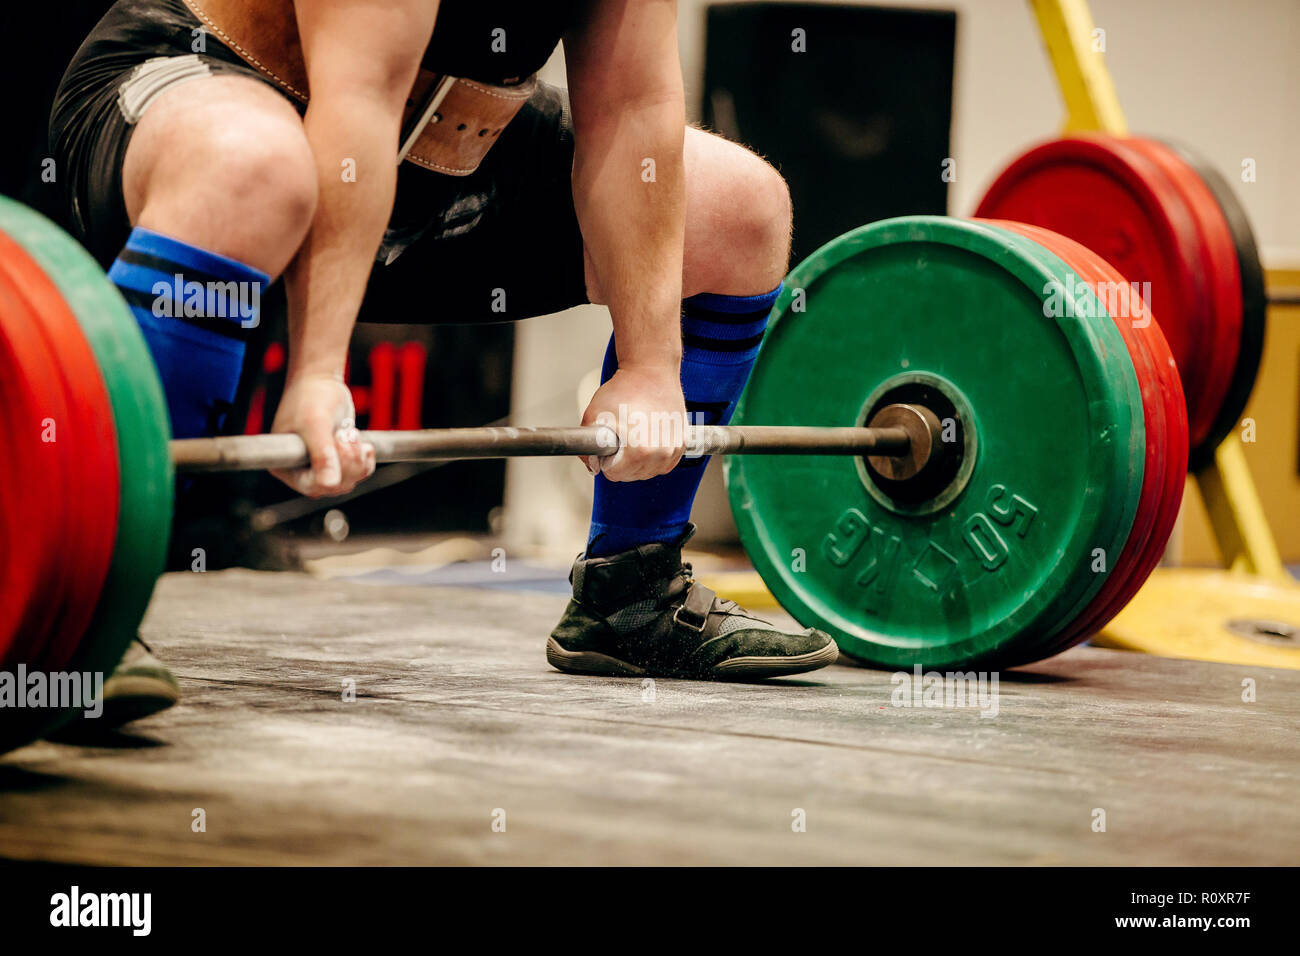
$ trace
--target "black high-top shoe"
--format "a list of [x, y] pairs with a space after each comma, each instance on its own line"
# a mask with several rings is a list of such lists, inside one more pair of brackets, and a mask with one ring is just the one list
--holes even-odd
[[671, 677], [720, 680], [747, 680], [796, 674], [822, 668], [837, 659], [838, 647], [827, 634], [811, 628], [789, 633], [759, 619], [692, 578], [691, 566], [682, 562], [681, 548], [694, 532], [692, 525], [677, 542], [647, 544], [608, 557], [576, 559], [570, 575], [574, 595], [547, 643], [547, 660], [560, 671], [580, 674]]

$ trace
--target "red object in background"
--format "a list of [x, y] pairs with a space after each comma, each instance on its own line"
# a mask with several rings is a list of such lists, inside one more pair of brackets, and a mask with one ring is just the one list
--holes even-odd
[[[251, 395], [249, 409], [246, 419], [245, 434], [261, 434], [264, 430], [263, 424], [266, 398], [266, 387], [264, 382], [259, 382]], [[284, 346], [278, 342], [273, 342], [268, 347], [263, 357], [262, 368], [262, 376], [273, 375], [284, 368], [286, 355]]]
[[[421, 342], [408, 342], [398, 345], [391, 342], [380, 342], [372, 347], [367, 357], [370, 385], [349, 384], [359, 425], [375, 430], [413, 430], [422, 427], [423, 399], [428, 350]], [[266, 386], [264, 380], [256, 386], [251, 397], [245, 428], [245, 434], [259, 434], [266, 430]], [[285, 369], [286, 351], [282, 342], [272, 342], [264, 355], [261, 372], [263, 377], [275, 375]], [[345, 381], [351, 380], [351, 362], [345, 370]]]
[[1096, 253], [1129, 281], [1149, 282], [1153, 301], [1149, 301], [1176, 360], [1187, 400], [1192, 446], [1205, 442], [1225, 396], [1240, 343], [1240, 310], [1233, 316], [1216, 314], [1215, 284], [1228, 278], [1208, 274], [1201, 223], [1182, 192], [1156, 162], [1122, 138], [1097, 135], [1068, 137], [1037, 146], [1016, 159], [989, 188], [974, 214], [978, 217], [1026, 222], [1061, 233]]
[[407, 342], [401, 346], [398, 366], [400, 377], [398, 392], [397, 421], [396, 427], [400, 430], [413, 430], [422, 427], [422, 412], [425, 376], [429, 352], [423, 344], [416, 342]]
[[369, 353], [369, 363], [371, 379], [368, 428], [375, 430], [388, 430], [392, 428], [393, 399], [396, 371], [396, 348], [392, 342], [382, 342], [375, 345]]
[[418, 342], [408, 342], [398, 346], [390, 342], [383, 342], [374, 346], [369, 353], [370, 379], [368, 428], [375, 430], [413, 430], [421, 427], [425, 371], [428, 357], [426, 348]]
[[1224, 334], [1230, 339], [1229, 348], [1214, 354], [1211, 370], [1213, 378], [1207, 381], [1207, 391], [1214, 399], [1215, 416], [1208, 432], [1198, 440], [1198, 451], [1210, 454], [1236, 424], [1238, 413], [1231, 414], [1224, 428], [1222, 410], [1227, 400], [1240, 356], [1243, 319], [1243, 291], [1240, 266], [1233, 233], [1219, 202], [1199, 172], [1167, 145], [1156, 141], [1129, 137], [1124, 142], [1157, 164], [1179, 192], [1196, 222], [1201, 239], [1201, 269], [1207, 277], [1217, 337]]

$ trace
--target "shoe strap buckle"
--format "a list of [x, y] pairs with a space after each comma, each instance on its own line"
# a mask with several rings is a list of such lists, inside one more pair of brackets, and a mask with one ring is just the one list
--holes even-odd
[[707, 627], [709, 616], [714, 604], [715, 595], [712, 590], [698, 582], [691, 581], [683, 603], [674, 611], [673, 618], [674, 623], [696, 634], [702, 634]]
[[[673, 618], [674, 623], [679, 626], [696, 633], [702, 633], [707, 625], [707, 615], [701, 617], [688, 610], [687, 606], [683, 604], [674, 611]], [[695, 620], [693, 621], [683, 620], [683, 611]]]

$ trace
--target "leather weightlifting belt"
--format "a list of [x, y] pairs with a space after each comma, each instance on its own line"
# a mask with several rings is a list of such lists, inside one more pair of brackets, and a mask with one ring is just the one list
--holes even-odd
[[[536, 90], [536, 75], [517, 85], [497, 86], [436, 73], [421, 67], [404, 111], [398, 162], [405, 160], [447, 175], [465, 176], [476, 170], [500, 134]], [[215, 37], [291, 96], [305, 104], [309, 99], [307, 73], [292, 0], [184, 0], [185, 4]]]

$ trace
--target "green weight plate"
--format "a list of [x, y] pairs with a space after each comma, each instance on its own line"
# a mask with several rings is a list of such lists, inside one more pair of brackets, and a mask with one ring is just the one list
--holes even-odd
[[[111, 565], [87, 633], [67, 670], [108, 676], [135, 635], [164, 564], [173, 507], [173, 474], [168, 451], [170, 428], [164, 397], [148, 349], [122, 298], [89, 254], [73, 239], [42, 216], [21, 205], [0, 196], [0, 229], [16, 240], [53, 281], [76, 316], [100, 364], [112, 407], [117, 436], [121, 491], [118, 529]], [[74, 714], [26, 711], [0, 723], [0, 752], [48, 733]]]
[[726, 461], [731, 502], [743, 543], [765, 583], [801, 624], [828, 629], [849, 656], [882, 667], [994, 665], [1015, 655], [1019, 644], [1056, 631], [1095, 596], [1105, 576], [1090, 572], [1097, 547], [1117, 556], [1124, 545], [1140, 495], [1145, 442], [1139, 384], [1121, 335], [1096, 299], [1060, 259], [1030, 241], [987, 225], [939, 217], [907, 217], [864, 226], [823, 246], [790, 274], [735, 420], [757, 424], [844, 425], [862, 423], [879, 404], [900, 398], [927, 401], [961, 424], [948, 432], [961, 450], [949, 481], [918, 502], [884, 493], [860, 458], [733, 456]]

